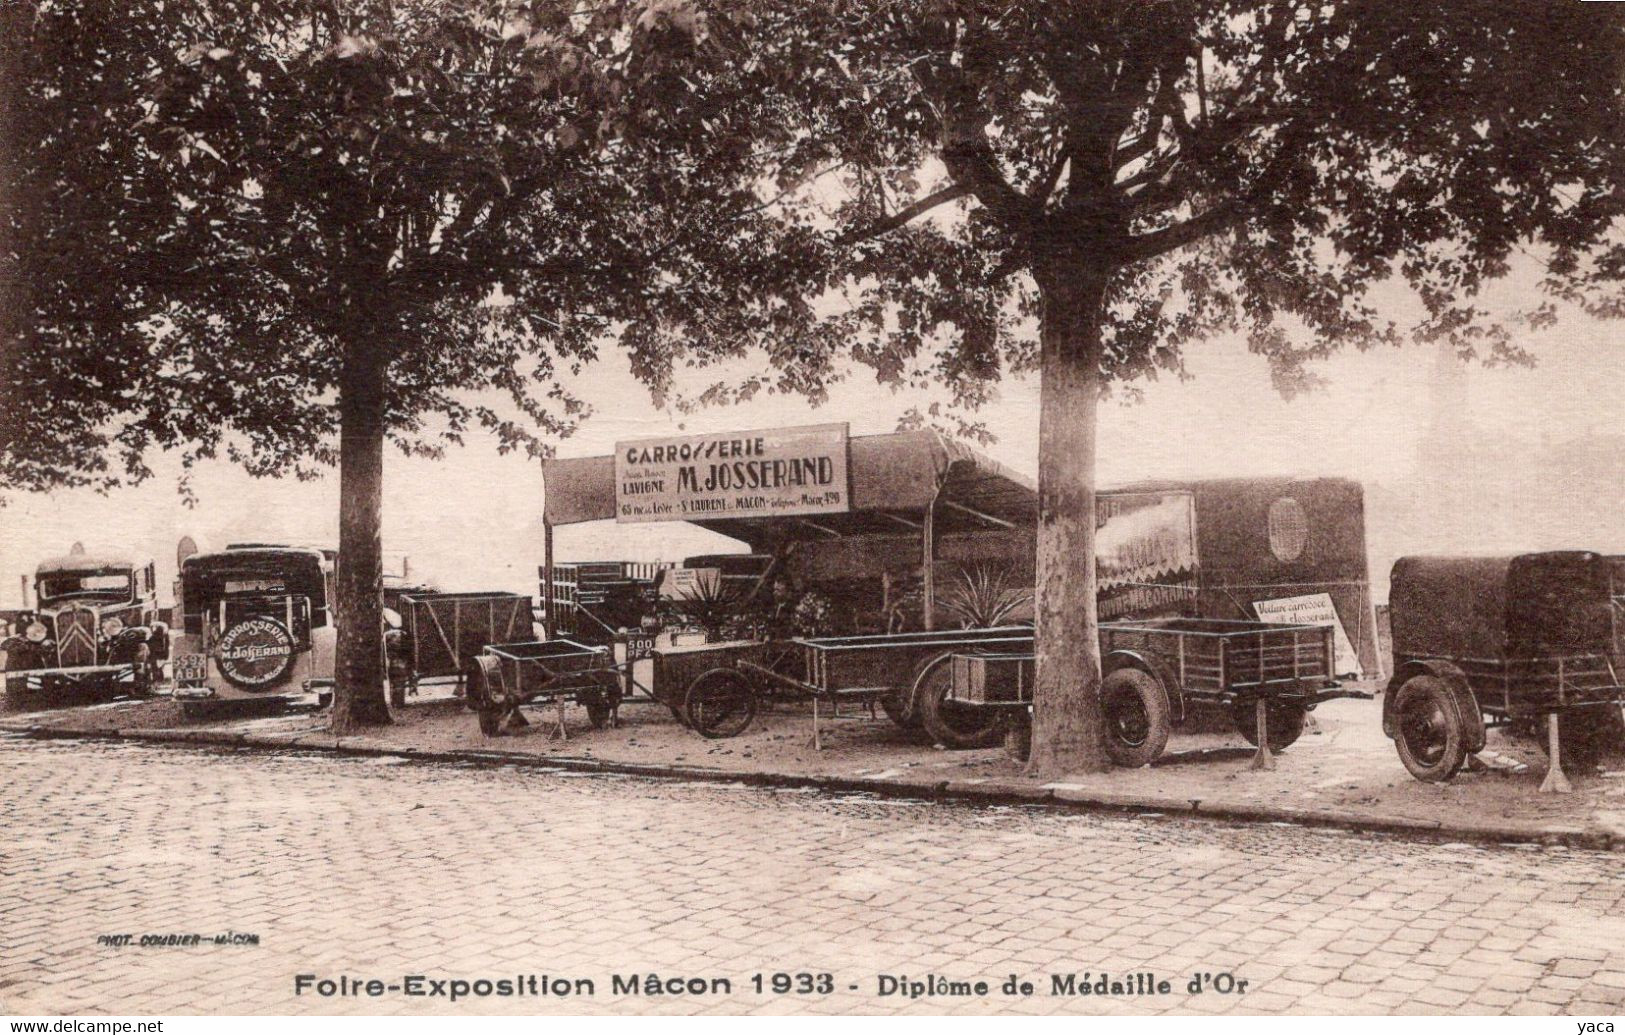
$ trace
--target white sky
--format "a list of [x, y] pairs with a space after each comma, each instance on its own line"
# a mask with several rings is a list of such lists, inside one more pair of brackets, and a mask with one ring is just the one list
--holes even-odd
[[[1244, 474], [1338, 475], [1402, 490], [1416, 475], [1418, 441], [1428, 425], [1433, 349], [1424, 346], [1339, 355], [1317, 368], [1330, 382], [1324, 390], [1288, 402], [1273, 393], [1263, 359], [1249, 355], [1240, 341], [1218, 340], [1192, 349], [1187, 360], [1192, 380], [1151, 383], [1141, 404], [1108, 404], [1101, 413], [1100, 474], [1103, 486], [1148, 477], [1211, 477]], [[163, 585], [173, 578], [175, 540], [189, 533], [207, 550], [234, 540], [336, 542], [337, 475], [313, 483], [256, 480], [222, 462], [201, 467], [194, 480], [199, 506], [188, 511], [175, 490], [175, 459], [159, 457], [149, 483], [102, 497], [90, 491], [12, 495], [0, 513], [0, 607], [19, 607], [19, 580], [40, 558], [65, 551], [71, 543], [157, 559]], [[490, 438], [470, 434], [468, 445], [439, 462], [389, 455], [385, 469], [384, 544], [386, 555], [409, 555], [413, 572], [447, 590], [498, 588], [533, 593], [541, 554], [541, 479], [537, 465], [518, 456], [498, 456]], [[1624, 436], [1625, 354], [1619, 343], [1620, 326], [1571, 318], [1527, 341], [1540, 360], [1537, 369], [1471, 369], [1468, 374], [1469, 417], [1480, 437], [1530, 446], [1601, 435]], [[574, 438], [559, 443], [560, 456], [610, 453], [615, 441], [676, 431], [728, 430], [847, 420], [854, 434], [891, 431], [900, 413], [928, 397], [889, 394], [861, 367], [817, 410], [798, 399], [771, 397], [686, 417], [656, 410], [620, 360], [611, 358], [574, 386], [598, 411]], [[1452, 544], [1463, 549], [1581, 547], [1625, 552], [1625, 485], [1585, 488], [1612, 495], [1600, 534], [1595, 517], [1579, 527], [1568, 520], [1575, 503], [1556, 494], [1503, 518], [1494, 541]], [[606, 523], [559, 530], [557, 559], [671, 559], [730, 547], [731, 542], [681, 524], [623, 526]], [[998, 399], [980, 415], [1000, 439], [986, 451], [1020, 470], [1036, 472], [1037, 381], [1007, 381]], [[1504, 471], [1474, 471], [1490, 506]], [[1373, 574], [1380, 576], [1392, 559], [1374, 546]], [[1392, 539], [1395, 531], [1371, 526], [1373, 544]], [[1568, 541], [1571, 527], [1583, 528], [1586, 541]], [[1408, 543], [1385, 545], [1386, 553], [1407, 552]]]

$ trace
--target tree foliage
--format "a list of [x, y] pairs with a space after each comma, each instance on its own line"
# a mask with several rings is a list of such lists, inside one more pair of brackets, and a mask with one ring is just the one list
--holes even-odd
[[343, 340], [362, 332], [389, 367], [389, 431], [401, 448], [431, 451], [478, 423], [497, 431], [506, 446], [541, 446], [534, 432], [564, 434], [584, 411], [557, 388], [553, 375], [594, 358], [609, 336], [618, 336], [646, 379], [667, 377], [676, 340], [776, 341], [787, 310], [774, 285], [808, 281], [793, 226], [764, 220], [751, 148], [774, 146], [759, 121], [762, 72], [735, 58], [740, 37], [756, 23], [746, 4], [637, 0], [592, 5], [449, 0], [41, 0], [6, 5], [5, 189], [6, 398], [18, 404], [0, 442], [0, 478], [22, 489], [141, 478], [152, 447], [182, 449], [189, 460], [224, 453], [257, 474], [313, 474], [334, 460]]
[[[1047, 263], [1109, 270], [1101, 377], [1114, 382], [1179, 368], [1183, 348], [1220, 332], [1242, 332], [1289, 392], [1310, 382], [1305, 364], [1340, 347], [1445, 339], [1491, 362], [1528, 360], [1509, 327], [1474, 299], [1524, 251], [1550, 271], [1547, 288], [1603, 308], [1621, 272], [1622, 72], [1625, 66], [1623, 20], [1607, 5], [1480, 0], [1441, 5], [1275, 0], [1079, 0], [1047, 4], [989, 0], [836, 0], [799, 6], [826, 62], [783, 74], [806, 119], [793, 164], [823, 170], [835, 245], [847, 250], [845, 301], [864, 318], [846, 353], [889, 377], [921, 374], [953, 384], [971, 404], [985, 398], [985, 381], [1038, 361], [1032, 323], [1042, 309], [1033, 270]], [[1379, 310], [1366, 293], [1392, 279], [1415, 288], [1420, 321]]]

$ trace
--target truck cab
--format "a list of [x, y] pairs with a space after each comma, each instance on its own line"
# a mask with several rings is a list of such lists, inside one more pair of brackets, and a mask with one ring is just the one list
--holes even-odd
[[12, 700], [75, 698], [86, 696], [104, 698], [127, 693], [141, 695], [149, 693], [169, 652], [168, 630], [158, 619], [155, 568], [150, 562], [142, 566], [122, 557], [77, 552], [40, 562], [35, 571], [36, 608], [19, 615], [10, 635], [0, 642], [0, 669], [4, 670], [7, 695]]

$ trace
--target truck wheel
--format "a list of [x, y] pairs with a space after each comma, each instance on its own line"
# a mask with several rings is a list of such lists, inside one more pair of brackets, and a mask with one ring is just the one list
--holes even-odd
[[[1599, 708], [1581, 708], [1571, 710], [1559, 716], [1559, 743], [1564, 770], [1588, 772], [1596, 767], [1605, 755], [1613, 755], [1625, 748], [1625, 727], [1617, 705]], [[1550, 752], [1543, 722], [1535, 741], [1544, 755]]]
[[692, 728], [706, 739], [727, 739], [743, 733], [755, 719], [758, 707], [757, 695], [749, 680], [734, 669], [718, 668], [703, 673], [690, 684], [685, 698], [684, 711]]
[[1000, 744], [1004, 735], [1003, 723], [997, 710], [980, 708], [951, 700], [948, 695], [952, 688], [952, 655], [944, 653], [932, 661], [921, 670], [914, 687], [914, 697], [921, 725], [934, 742], [956, 751], [993, 747]]
[[1426, 782], [1449, 782], [1464, 764], [1467, 753], [1468, 731], [1449, 685], [1437, 676], [1413, 676], [1401, 686], [1393, 704], [1395, 744], [1402, 762], [1413, 777]]
[[143, 643], [140, 649], [135, 652], [135, 662], [130, 670], [132, 697], [151, 697], [153, 693], [153, 651]]
[[[1270, 750], [1274, 753], [1280, 753], [1297, 741], [1302, 735], [1307, 719], [1307, 708], [1300, 703], [1271, 700], [1266, 707], [1266, 726]], [[1232, 714], [1236, 729], [1252, 747], [1257, 747], [1257, 723], [1254, 699], [1238, 699], [1232, 706]]]
[[603, 729], [610, 723], [620, 702], [621, 696], [618, 684], [611, 678], [601, 689], [590, 692], [582, 698], [590, 722], [594, 729]]
[[1162, 754], [1171, 730], [1170, 708], [1167, 693], [1159, 681], [1147, 672], [1134, 668], [1121, 668], [1106, 676], [1101, 687], [1106, 753], [1115, 765], [1136, 768], [1148, 765]]

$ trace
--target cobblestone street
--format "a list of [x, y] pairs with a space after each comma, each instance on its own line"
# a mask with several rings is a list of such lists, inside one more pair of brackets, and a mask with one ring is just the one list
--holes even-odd
[[[4, 827], [0, 850], [0, 1009], [14, 1013], [363, 1012], [367, 1013], [728, 1012], [1446, 1012], [1618, 1014], [1625, 1002], [1625, 856], [1572, 850], [1433, 844], [1335, 831], [1017, 808], [978, 807], [489, 767], [7, 738], [0, 742]], [[532, 974], [592, 981], [594, 995], [478, 996], [472, 983]], [[881, 995], [883, 976], [989, 983], [988, 997]], [[1091, 987], [1105, 970], [1117, 981], [1170, 982], [1167, 995], [1052, 995], [1056, 974]], [[295, 994], [298, 975], [381, 981], [382, 996]], [[728, 979], [732, 990], [721, 994], [644, 994], [646, 977]], [[829, 974], [829, 992], [774, 994], [771, 974]], [[1189, 993], [1190, 979], [1199, 973], [1232, 975], [1244, 991]], [[466, 999], [387, 990], [419, 974], [428, 993], [470, 986]], [[142, 935], [202, 935], [198, 945], [140, 946]], [[1000, 994], [1010, 974], [1034, 984], [1032, 996]], [[615, 989], [614, 977], [636, 975], [638, 993]], [[214, 944], [227, 934], [256, 936], [258, 944]]]

